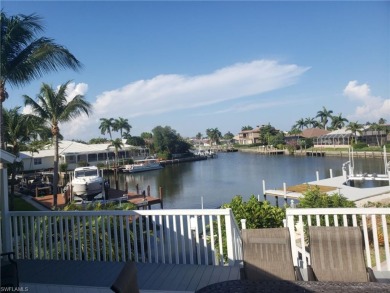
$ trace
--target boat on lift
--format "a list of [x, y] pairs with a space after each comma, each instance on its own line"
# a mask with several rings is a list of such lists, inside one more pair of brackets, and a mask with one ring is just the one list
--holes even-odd
[[91, 200], [98, 194], [103, 192], [104, 185], [104, 181], [100, 173], [99, 169], [95, 166], [88, 166], [86, 167], [80, 167], [75, 169], [73, 173], [73, 179], [71, 183], [73, 195], [79, 197], [84, 200]]

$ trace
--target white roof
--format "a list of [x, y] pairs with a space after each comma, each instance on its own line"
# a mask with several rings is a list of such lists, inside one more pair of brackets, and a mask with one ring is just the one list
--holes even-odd
[[[68, 141], [64, 140], [59, 142], [59, 155], [73, 154], [88, 153], [96, 153], [110, 151], [114, 151], [114, 147], [110, 146], [111, 143], [95, 144], [85, 144], [73, 141]], [[37, 157], [50, 157], [54, 156], [54, 144], [52, 145], [46, 145], [45, 149], [39, 150], [39, 153], [35, 153], [31, 154], [31, 152], [25, 151], [20, 153], [20, 159], [26, 158]], [[123, 149], [138, 148], [130, 145], [124, 144]]]
[[1, 149], [0, 150], [0, 161], [6, 163], [13, 163], [16, 157], [12, 154]]

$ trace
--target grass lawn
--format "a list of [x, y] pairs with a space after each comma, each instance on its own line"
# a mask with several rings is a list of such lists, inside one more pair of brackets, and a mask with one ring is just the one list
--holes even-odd
[[38, 211], [38, 209], [33, 206], [32, 205], [21, 198], [15, 197], [14, 200], [14, 205], [15, 211]]

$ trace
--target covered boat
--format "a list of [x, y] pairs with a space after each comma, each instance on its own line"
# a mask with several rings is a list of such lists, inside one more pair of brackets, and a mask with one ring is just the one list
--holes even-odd
[[94, 196], [98, 194], [103, 192], [103, 179], [100, 174], [99, 169], [95, 166], [89, 166], [87, 167], [80, 167], [75, 169], [73, 178], [72, 183], [72, 187], [73, 195], [77, 196], [83, 199], [92, 200]]

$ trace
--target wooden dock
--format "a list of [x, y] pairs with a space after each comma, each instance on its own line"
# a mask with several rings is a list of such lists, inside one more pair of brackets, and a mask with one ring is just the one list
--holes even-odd
[[320, 191], [320, 192], [325, 193], [332, 191], [336, 191], [337, 187], [330, 186], [326, 186], [313, 184], [309, 184], [302, 184], [286, 187], [285, 189], [283, 188], [272, 190], [265, 190], [264, 195], [265, 200], [267, 196], [273, 196], [276, 198], [276, 202], [278, 203], [278, 199], [279, 197], [284, 198], [286, 205], [288, 199], [299, 200], [303, 193], [307, 191], [309, 187], [310, 188], [318, 187]]
[[[122, 202], [125, 201], [132, 203], [137, 206], [138, 209], [150, 209], [154, 205], [159, 204], [161, 209], [163, 207], [162, 187], [160, 189], [160, 193], [159, 197], [155, 197], [150, 195], [150, 189], [149, 187], [145, 193], [146, 194], [140, 193], [138, 188], [136, 192], [132, 192], [110, 188], [108, 193], [109, 195], [108, 200], [117, 200]], [[51, 210], [53, 206], [53, 194], [48, 195], [33, 197], [34, 200], [40, 204], [45, 208]], [[66, 206], [66, 202], [64, 194], [60, 193], [57, 196], [57, 207], [61, 209]], [[124, 198], [127, 197], [127, 199]]]

